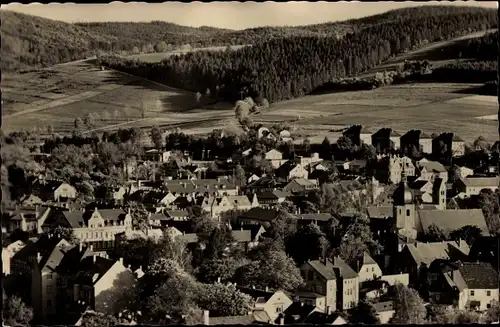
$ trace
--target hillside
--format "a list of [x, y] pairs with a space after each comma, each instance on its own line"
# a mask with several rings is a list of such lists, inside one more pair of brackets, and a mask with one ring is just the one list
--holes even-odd
[[171, 23], [155, 21], [147, 23], [116, 22], [108, 23], [85, 23], [71, 24], [4, 10], [0, 11], [2, 22], [1, 28], [2, 44], [1, 54], [2, 60], [0, 68], [5, 71], [10, 71], [38, 67], [43, 67], [86, 58], [95, 54], [97, 50], [108, 52], [125, 52], [129, 54], [171, 51], [189, 45], [196, 48], [219, 46], [256, 44], [273, 38], [296, 37], [318, 37], [333, 36], [340, 38], [346, 34], [356, 32], [374, 25], [407, 20], [422, 17], [442, 17], [459, 14], [473, 16], [488, 15], [492, 10], [477, 8], [438, 6], [428, 6], [395, 10], [382, 14], [348, 21], [293, 27], [261, 27], [237, 31], [204, 26], [199, 28], [176, 25]]
[[419, 47], [426, 43], [449, 39], [486, 28], [498, 27], [496, 11], [465, 7], [435, 11], [427, 7], [406, 9], [403, 13], [416, 13], [402, 16], [393, 20], [390, 13], [381, 24], [368, 25], [356, 32], [347, 34], [341, 39], [334, 37], [301, 36], [273, 39], [231, 52], [198, 52], [176, 57], [165, 58], [161, 63], [140, 63], [119, 58], [105, 58], [105, 64], [113, 68], [179, 88], [197, 92], [205, 92], [208, 88], [211, 93], [231, 101], [235, 101], [246, 95], [253, 97], [264, 97], [273, 102], [296, 98], [308, 94], [319, 86], [335, 79], [358, 74], [367, 70], [394, 56]]

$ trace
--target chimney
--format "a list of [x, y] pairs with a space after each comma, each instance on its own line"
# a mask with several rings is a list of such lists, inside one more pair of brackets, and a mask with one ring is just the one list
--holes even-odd
[[209, 325], [209, 312], [208, 310], [204, 310], [203, 313], [203, 324], [205, 325]]
[[304, 302], [300, 302], [301, 306], [304, 306]]
[[93, 245], [92, 244], [88, 247], [90, 247], [90, 252], [93, 252]]
[[40, 252], [37, 252], [37, 262], [40, 262], [42, 258], [42, 256]]
[[266, 293], [267, 292], [269, 292], [269, 289], [267, 285], [265, 288]]
[[279, 323], [280, 325], [284, 325], [285, 324], [284, 319], [284, 317], [281, 313]]
[[121, 257], [119, 258], [120, 264], [124, 265], [123, 264], [123, 258]]
[[79, 252], [82, 252], [83, 250], [83, 244], [81, 241], [79, 244]]
[[326, 306], [326, 313], [329, 314], [330, 314], [330, 307], [328, 306]]
[[93, 254], [93, 262], [95, 265], [96, 261], [96, 254]]

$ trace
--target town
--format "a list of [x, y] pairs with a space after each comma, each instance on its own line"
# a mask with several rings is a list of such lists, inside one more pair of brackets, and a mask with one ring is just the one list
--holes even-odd
[[367, 323], [422, 323], [431, 319], [453, 321], [464, 319], [494, 322], [498, 317], [499, 282], [498, 277], [499, 188], [498, 167], [499, 143], [489, 144], [481, 138], [468, 145], [455, 134], [430, 135], [414, 130], [399, 134], [388, 128], [373, 132], [362, 126], [352, 126], [332, 145], [327, 138], [320, 144], [293, 144], [294, 135], [281, 124], [267, 128], [257, 126], [240, 136], [216, 129], [209, 137], [194, 138], [179, 131], [163, 131], [156, 126], [148, 133], [123, 129], [114, 135], [54, 138], [37, 143], [19, 132], [3, 137], [3, 159], [11, 164], [2, 217], [4, 293], [32, 308], [32, 319], [42, 324], [79, 324], [87, 314], [108, 316], [121, 323], [148, 322], [170, 323], [175, 322], [214, 324]]

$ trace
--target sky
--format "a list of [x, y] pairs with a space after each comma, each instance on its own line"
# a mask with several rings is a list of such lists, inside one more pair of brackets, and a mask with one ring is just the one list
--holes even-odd
[[263, 26], [296, 26], [338, 21], [378, 14], [394, 9], [426, 5], [444, 4], [458, 6], [477, 6], [493, 8], [498, 8], [498, 1], [472, 1], [386, 2], [314, 2], [301, 2], [295, 1], [279, 3], [273, 2], [212, 2], [208, 3], [194, 2], [189, 3], [169, 2], [152, 4], [135, 2], [124, 3], [120, 2], [112, 2], [108, 4], [79, 4], [69, 3], [61, 4], [57, 3], [43, 4], [37, 3], [27, 4], [11, 3], [7, 5], [2, 5], [0, 8], [67, 22], [91, 22], [114, 21], [145, 22], [154, 20], [165, 21], [187, 26], [209, 26], [232, 29], [242, 29]]

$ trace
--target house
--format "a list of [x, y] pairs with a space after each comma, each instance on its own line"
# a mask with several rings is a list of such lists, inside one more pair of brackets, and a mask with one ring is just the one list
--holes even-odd
[[432, 203], [433, 199], [432, 194], [433, 196], [433, 184], [430, 180], [422, 179], [418, 179], [409, 185], [412, 190], [412, 192], [417, 198], [421, 203]]
[[254, 224], [250, 224], [248, 225], [240, 225], [240, 230], [245, 231], [249, 231], [250, 233], [250, 242], [248, 242], [247, 248], [250, 250], [258, 245], [261, 237], [263, 236], [266, 231], [264, 227], [262, 225]]
[[238, 195], [239, 187], [230, 182], [228, 178], [216, 178], [218, 179], [178, 180], [168, 180], [163, 185], [166, 191], [178, 196], [183, 195], [188, 195], [195, 196], [199, 194], [204, 195], [214, 195], [218, 197], [221, 197], [225, 195]]
[[279, 168], [282, 164], [286, 162], [288, 160], [283, 160], [283, 154], [279, 151], [275, 149], [271, 149], [271, 150], [265, 153], [264, 158], [270, 162], [271, 166], [275, 169]]
[[313, 153], [309, 156], [311, 157], [301, 156], [295, 156], [295, 163], [303, 167], [306, 167], [312, 164], [314, 164], [322, 161], [323, 159], [319, 157], [319, 153]]
[[116, 206], [119, 205], [123, 205], [124, 199], [127, 192], [126, 188], [124, 186], [120, 186], [109, 188], [102, 186], [96, 190], [95, 195], [95, 201], [102, 203], [110, 203]]
[[287, 162], [281, 165], [276, 171], [276, 176], [280, 177], [288, 181], [295, 178], [308, 179], [309, 172], [305, 168], [305, 167], [292, 161], [287, 161]]
[[42, 207], [37, 205], [33, 208], [21, 208], [17, 207], [13, 210], [8, 210], [6, 215], [10, 217], [9, 222], [9, 230], [12, 231], [18, 229], [27, 232], [31, 234], [40, 234], [44, 232], [42, 227], [46, 220], [53, 210], [49, 207]]
[[247, 184], [250, 184], [260, 179], [261, 177], [258, 176], [254, 174], [252, 174], [247, 180]]
[[291, 136], [291, 133], [287, 130], [282, 130], [279, 134], [279, 138], [281, 142], [285, 143], [293, 140]]
[[26, 246], [26, 245], [27, 244], [20, 240], [18, 240], [6, 246], [2, 246], [2, 267], [3, 265], [2, 271], [4, 275], [5, 276], [9, 275], [11, 271], [10, 267], [11, 267], [10, 263], [15, 254], [17, 254], [20, 250]]
[[361, 159], [355, 159], [357, 160], [352, 160], [340, 162], [336, 163], [337, 167], [339, 168], [339, 170], [352, 172], [355, 173], [360, 173], [362, 170], [366, 168], [367, 164], [367, 160]]
[[245, 288], [239, 287], [238, 289], [242, 292], [251, 296], [254, 300], [253, 306], [253, 310], [263, 310], [270, 317], [271, 321], [275, 321], [279, 316], [283, 315], [285, 311], [293, 302], [283, 291], [277, 290], [279, 291], [261, 290], [253, 288]]
[[[247, 211], [239, 214], [238, 219], [239, 223], [244, 224], [261, 224], [265, 226], [269, 226], [271, 222], [275, 220], [281, 213], [277, 210], [260, 207], [249, 209], [251, 210]], [[294, 217], [293, 215], [289, 214], [290, 216]]]
[[362, 283], [369, 280], [373, 280], [378, 278], [382, 276], [382, 271], [380, 267], [376, 262], [366, 251], [363, 255], [363, 257], [358, 260], [356, 270], [359, 276], [359, 282]]
[[465, 141], [455, 134], [453, 134], [451, 147], [452, 153], [453, 156], [456, 157], [463, 156], [465, 153]]
[[95, 311], [108, 314], [115, 314], [122, 310], [123, 298], [134, 296], [134, 288], [136, 281], [134, 273], [123, 265], [123, 259], [112, 260], [94, 255], [83, 258], [78, 265], [78, 271], [73, 281], [73, 293], [75, 302], [83, 302]]
[[265, 207], [272, 207], [282, 203], [291, 195], [288, 192], [276, 190], [272, 190], [274, 191], [269, 191], [258, 193], [257, 194], [257, 198], [260, 206]]
[[478, 262], [474, 263], [468, 262], [459, 262], [454, 265], [450, 265], [448, 269], [443, 269], [442, 273], [436, 281], [435, 285], [439, 283], [442, 287], [439, 289], [433, 289], [432, 297], [434, 301], [440, 302], [441, 299], [445, 301], [451, 300], [458, 310], [470, 310], [485, 311], [490, 308], [492, 303], [499, 300], [499, 276], [497, 271], [488, 263], [484, 263]]
[[132, 219], [130, 211], [126, 212], [121, 209], [99, 209], [95, 208], [94, 211], [59, 211], [51, 220], [47, 220], [44, 225], [44, 229], [50, 230], [57, 226], [61, 226], [71, 228], [75, 237], [84, 243], [93, 245], [97, 249], [104, 249], [113, 248], [116, 234], [132, 229]]
[[29, 195], [24, 196], [20, 201], [21, 206], [26, 207], [30, 207], [44, 204], [44, 201], [37, 196], [33, 194], [29, 194]]
[[386, 159], [387, 166], [384, 168], [388, 171], [387, 180], [392, 183], [396, 184], [400, 183], [402, 179], [404, 174], [407, 176], [414, 176], [416, 175], [415, 171], [415, 167], [411, 159], [405, 156], [403, 157], [391, 156]]
[[410, 130], [400, 138], [401, 149], [408, 154], [411, 154], [412, 148], [425, 154], [432, 154], [432, 137], [425, 133], [419, 130]]
[[457, 181], [456, 187], [458, 191], [464, 195], [465, 197], [469, 197], [474, 195], [478, 195], [483, 189], [489, 189], [493, 191], [497, 190], [499, 186], [500, 182], [500, 177], [473, 177], [468, 177], [462, 178]]
[[370, 130], [363, 126], [359, 125], [353, 125], [343, 132], [343, 136], [349, 138], [354, 145], [358, 145], [359, 146], [362, 144], [372, 145], [372, 133]]
[[264, 176], [259, 179], [255, 181], [248, 184], [245, 188], [246, 195], [247, 194], [253, 194], [262, 192], [271, 191], [281, 188], [282, 185], [286, 183], [285, 179], [271, 177], [267, 176]]
[[316, 213], [311, 213], [307, 214], [299, 213], [295, 213], [294, 215], [297, 219], [297, 225], [309, 225], [311, 222], [321, 227], [325, 227], [327, 228], [332, 225], [336, 226], [340, 223], [337, 219], [333, 217], [331, 213], [323, 213], [320, 212]]
[[284, 191], [294, 195], [305, 195], [309, 192], [313, 190], [315, 190], [319, 188], [319, 184], [318, 180], [304, 179], [294, 179], [288, 183], [283, 189]]
[[152, 149], [144, 152], [143, 158], [145, 161], [149, 161], [165, 163], [169, 162], [172, 152], [170, 151], [164, 151], [156, 149]]
[[396, 150], [400, 149], [400, 141], [401, 135], [395, 131], [390, 128], [383, 128], [378, 131], [372, 135], [372, 145], [374, 146], [378, 153], [382, 153], [386, 152], [390, 150]]
[[305, 304], [304, 302], [293, 302], [284, 312], [285, 324], [299, 324], [303, 322], [308, 316], [314, 312], [320, 312], [316, 306], [312, 305]]
[[[189, 220], [189, 212], [186, 210], [166, 210], [164, 215], [165, 215], [167, 219], [172, 220], [180, 220], [184, 221]], [[153, 220], [153, 218], [151, 215], [150, 220]]]
[[312, 260], [305, 263], [299, 267], [305, 284], [296, 294], [300, 301], [304, 301], [307, 304], [314, 305], [319, 308], [322, 312], [329, 313], [339, 310], [346, 310], [352, 308], [357, 305], [359, 298], [359, 279], [357, 273], [345, 263], [342, 259], [336, 257], [331, 260], [330, 259]]
[[46, 202], [54, 201], [57, 202], [64, 201], [67, 199], [77, 199], [77, 193], [76, 188], [69, 184], [65, 182], [59, 181], [52, 181], [38, 180], [33, 187], [35, 193], [39, 198]]
[[321, 312], [314, 312], [307, 316], [306, 318], [303, 322], [304, 324], [327, 325], [340, 325], [347, 324], [347, 321], [338, 313], [333, 313], [329, 314]]
[[410, 280], [409, 279], [410, 284], [415, 285], [418, 283], [418, 279], [423, 268], [428, 268], [432, 263], [434, 261], [439, 259], [444, 260], [460, 260], [467, 261], [470, 249], [464, 240], [457, 242], [453, 241], [443, 242], [422, 243], [418, 242], [413, 244], [407, 244], [403, 249], [399, 255], [396, 262], [396, 270], [409, 274]]
[[440, 163], [436, 161], [428, 161], [422, 162], [422, 161], [417, 164], [419, 172], [419, 179], [423, 180], [432, 181], [436, 178], [440, 178], [447, 182], [448, 179], [448, 172], [446, 168]]

